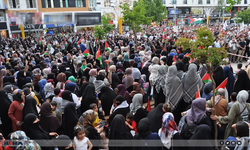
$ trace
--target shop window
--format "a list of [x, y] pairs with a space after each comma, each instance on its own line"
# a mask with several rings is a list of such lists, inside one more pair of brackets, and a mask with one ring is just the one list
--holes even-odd
[[36, 0], [26, 0], [26, 7], [29, 8], [36, 8]]
[[8, 1], [9, 3], [9, 8], [20, 8], [19, 0], [10, 0]]
[[202, 0], [198, 0], [198, 4], [203, 4], [203, 1]]
[[187, 4], [187, 0], [183, 0], [183, 4]]
[[207, 4], [210, 4], [210, 0], [207, 0]]

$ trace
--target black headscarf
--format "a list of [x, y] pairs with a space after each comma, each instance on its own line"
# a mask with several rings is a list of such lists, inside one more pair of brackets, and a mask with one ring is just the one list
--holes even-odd
[[34, 139], [49, 139], [49, 133], [48, 133], [42, 129], [40, 125], [39, 126], [39, 122], [35, 123], [33, 123], [37, 118], [36, 114], [30, 113], [26, 115], [24, 119], [24, 131], [27, 135], [29, 138]]
[[[73, 148], [72, 147], [68, 149], [65, 148], [69, 146], [66, 146], [73, 142], [71, 140], [67, 135], [60, 135], [59, 137], [53, 140], [55, 144], [58, 148], [60, 150], [73, 150]], [[65, 146], [62, 146], [63, 145]]]
[[62, 99], [67, 100], [71, 102], [73, 102], [72, 93], [72, 92], [68, 90], [64, 90], [61, 95], [62, 97]]
[[217, 66], [219, 67], [214, 71], [213, 77], [215, 81], [216, 85], [216, 87], [220, 85], [226, 78], [224, 74], [223, 69], [221, 66]]
[[87, 86], [84, 92], [82, 97], [81, 108], [81, 112], [84, 112], [89, 109], [90, 105], [90, 104], [95, 103], [97, 104], [96, 96], [95, 92], [95, 88], [94, 85], [91, 84]]
[[86, 82], [80, 86], [80, 90], [78, 92], [78, 97], [81, 97], [83, 94], [86, 88], [90, 83], [88, 82]]
[[116, 97], [116, 93], [108, 87], [106, 86], [105, 86], [101, 88], [101, 97], [100, 97], [102, 105], [102, 108], [105, 113], [106, 116], [109, 116], [110, 112], [110, 110], [114, 101], [114, 100]]
[[240, 70], [238, 74], [238, 78], [235, 83], [234, 89], [233, 91], [238, 93], [239, 91], [244, 90], [250, 90], [250, 86], [248, 85], [250, 85], [250, 81], [248, 76], [246, 72], [247, 71], [241, 70]]
[[9, 76], [8, 78], [8, 82], [12, 84], [15, 84], [15, 76]]
[[36, 104], [37, 106], [37, 103], [35, 99], [31, 96], [29, 96], [25, 99], [25, 103], [22, 111], [22, 114], [24, 119], [26, 115], [30, 113], [34, 114], [37, 118], [39, 115], [37, 111]]
[[53, 79], [54, 80], [55, 78], [55, 74], [53, 73], [49, 73], [47, 76], [48, 81], [49, 79]]
[[64, 134], [65, 134], [71, 138], [72, 140], [74, 136], [74, 128], [77, 124], [78, 120], [78, 117], [76, 109], [76, 104], [73, 102], [68, 103], [66, 106], [65, 106], [63, 118], [63, 124]]
[[151, 132], [157, 132], [158, 134], [158, 130], [162, 127], [162, 117], [165, 112], [162, 109], [163, 104], [162, 103], [158, 105], [153, 109], [153, 110], [149, 112], [147, 117], [150, 123], [150, 128]]
[[185, 73], [188, 69], [189, 65], [189, 58], [188, 57], [184, 57], [182, 61], [184, 64], [184, 71]]
[[0, 103], [0, 115], [2, 123], [2, 126], [1, 124], [3, 131], [2, 129], [3, 133], [3, 135], [6, 139], [8, 136], [8, 134], [12, 132], [12, 125], [11, 127], [12, 122], [8, 115], [8, 111], [11, 104], [11, 102], [8, 97], [6, 92], [4, 90], [0, 90], [0, 98], [1, 96]]
[[114, 118], [110, 126], [110, 132], [109, 139], [131, 139], [132, 137], [132, 136], [129, 131], [125, 124], [125, 117], [123, 115], [119, 114], [117, 114]]
[[137, 131], [139, 135], [139, 137], [143, 138], [149, 135], [150, 133], [151, 135], [150, 126], [150, 122], [148, 118], [144, 118], [140, 120], [138, 126], [137, 127]]
[[24, 75], [24, 71], [22, 70], [18, 72], [17, 77], [18, 81], [17, 79], [17, 84], [19, 88], [22, 88], [26, 83], [26, 77]]

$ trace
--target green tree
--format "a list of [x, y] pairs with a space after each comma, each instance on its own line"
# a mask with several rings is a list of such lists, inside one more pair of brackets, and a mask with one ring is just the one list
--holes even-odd
[[[210, 77], [212, 81], [213, 87], [213, 99], [215, 99], [215, 95], [216, 91], [215, 90], [217, 85], [216, 84], [212, 74], [217, 68], [217, 67], [223, 63], [223, 59], [226, 58], [227, 58], [227, 51], [223, 48], [212, 48], [211, 46], [213, 45], [214, 39], [213, 33], [206, 27], [204, 27], [195, 31], [197, 37], [195, 41], [194, 42], [189, 39], [184, 39], [186, 40], [181, 39], [177, 40], [178, 45], [184, 45], [187, 47], [187, 43], [189, 43], [189, 45], [188, 47], [191, 48], [192, 52], [190, 56], [190, 57], [200, 61], [203, 66], [206, 70]], [[215, 139], [217, 139], [217, 125], [215, 120]], [[213, 106], [215, 106], [215, 101], [213, 101]], [[214, 109], [213, 114], [215, 114], [215, 110]], [[186, 41], [189, 40], [189, 42]]]
[[[166, 7], [163, 5], [162, 0], [143, 0], [145, 5], [146, 11], [147, 9], [145, 16], [148, 17], [152, 17], [152, 19], [153, 21], [158, 22], [163, 21], [163, 19], [166, 19], [167, 13]], [[134, 2], [134, 7], [138, 5], [139, 2]], [[138, 0], [140, 1], [142, 0]]]
[[238, 23], [242, 23], [244, 20], [244, 23], [249, 24], [250, 22], [250, 18], [249, 20], [250, 14], [250, 10], [249, 9], [247, 10], [239, 11], [236, 15], [237, 17], [236, 22]]
[[227, 1], [229, 5], [230, 6], [226, 7], [226, 11], [229, 12], [230, 12], [231, 8], [232, 10], [233, 5], [238, 4], [242, 1], [240, 0], [227, 0]]
[[110, 25], [109, 23], [111, 19], [110, 15], [108, 13], [107, 16], [103, 15], [102, 14], [101, 21], [101, 25], [95, 25], [94, 31], [94, 35], [97, 39], [98, 37], [98, 44], [100, 39], [101, 40], [105, 39], [105, 38], [107, 34], [108, 33], [114, 29], [113, 25]]
[[223, 7], [227, 7], [226, 6], [225, 0], [218, 0], [217, 9], [221, 14], [222, 16]]
[[[131, 10], [130, 11], [129, 4], [127, 3], [123, 4], [125, 5], [121, 5], [118, 7], [122, 8], [123, 20], [123, 22], [129, 26], [130, 30], [132, 30], [134, 35], [135, 39], [137, 38], [137, 32], [140, 32], [141, 30], [141, 26], [139, 25], [149, 25], [151, 21], [152, 18], [151, 17], [147, 17], [145, 16], [146, 10], [146, 6], [143, 0], [140, 0], [137, 5]], [[135, 40], [135, 48], [137, 51], [137, 40]]]

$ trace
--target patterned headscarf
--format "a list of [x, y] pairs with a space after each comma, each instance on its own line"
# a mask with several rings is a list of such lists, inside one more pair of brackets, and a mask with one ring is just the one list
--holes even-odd
[[78, 121], [78, 125], [83, 125], [83, 122], [87, 120], [90, 124], [94, 124], [93, 123], [96, 119], [98, 115], [97, 112], [94, 111], [90, 109], [86, 111], [81, 115], [81, 116]]

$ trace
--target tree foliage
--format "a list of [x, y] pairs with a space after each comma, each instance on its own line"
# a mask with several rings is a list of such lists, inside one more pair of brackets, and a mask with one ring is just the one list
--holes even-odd
[[[163, 5], [162, 0], [143, 0], [143, 1], [145, 5], [146, 11], [147, 9], [145, 16], [148, 17], [152, 17], [152, 20], [156, 22], [159, 22], [164, 20], [162, 19], [166, 19], [167, 13], [166, 7]], [[134, 7], [136, 7], [141, 0], [139, 0], [139, 2], [134, 1]]]
[[[149, 25], [151, 21], [152, 17], [147, 17], [145, 16], [146, 12], [146, 5], [143, 0], [142, 0], [137, 3], [137, 4], [131, 11], [128, 3], [123, 4], [125, 5], [121, 5], [118, 7], [122, 8], [123, 20], [123, 22], [129, 26], [130, 30], [132, 30], [135, 37], [136, 39], [137, 33], [141, 31], [141, 26], [139, 25]], [[135, 40], [135, 44], [137, 48], [137, 40]]]
[[250, 18], [249, 20], [250, 15], [250, 11], [248, 8], [247, 10], [240, 11], [236, 14], [237, 18], [236, 21], [238, 23], [242, 23], [244, 20], [244, 23], [249, 24], [250, 22]]
[[101, 20], [101, 24], [103, 25], [97, 26], [99, 25], [95, 25], [94, 31], [94, 35], [97, 39], [98, 36], [98, 39], [102, 40], [105, 39], [105, 38], [107, 34], [108, 33], [114, 29], [113, 25], [110, 25], [109, 23], [111, 19], [110, 15], [108, 13], [105, 17], [105, 15], [102, 15]]
[[242, 1], [240, 0], [227, 0], [227, 1], [229, 5], [230, 6], [226, 7], [226, 11], [229, 12], [230, 12], [231, 8], [232, 10], [233, 5], [238, 4]]
[[175, 46], [182, 47], [184, 51], [188, 49], [189, 47], [190, 49], [190, 39], [181, 37], [182, 38], [178, 39], [175, 43]]
[[218, 0], [218, 3], [217, 8], [220, 13], [221, 11], [221, 15], [222, 15], [223, 7], [227, 7], [226, 6], [225, 0]]

